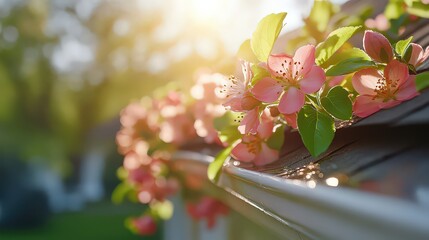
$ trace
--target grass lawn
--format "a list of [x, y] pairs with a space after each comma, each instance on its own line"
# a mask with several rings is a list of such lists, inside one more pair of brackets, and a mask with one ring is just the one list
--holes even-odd
[[129, 216], [138, 215], [142, 210], [142, 206], [127, 204], [119, 205], [115, 205], [109, 202], [104, 202], [100, 203], [88, 205], [84, 210], [78, 212], [64, 213], [54, 215], [43, 225], [29, 229], [0, 229], [0, 240], [84, 240], [88, 239], [93, 240], [103, 239], [122, 240], [145, 239], [161, 239], [161, 234], [159, 230], [155, 236], [143, 238], [132, 233], [124, 227], [124, 219]]

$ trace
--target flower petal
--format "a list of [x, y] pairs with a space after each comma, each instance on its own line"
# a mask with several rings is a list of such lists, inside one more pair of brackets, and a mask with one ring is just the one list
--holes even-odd
[[419, 60], [418, 61], [418, 62], [416, 67], [424, 63], [429, 57], [429, 45], [422, 54]]
[[247, 85], [251, 80], [253, 76], [253, 73], [251, 69], [250, 63], [246, 61], [242, 61], [242, 72], [245, 85], [247, 86]]
[[269, 148], [267, 144], [266, 143], [262, 143], [261, 146], [261, 150], [254, 160], [254, 164], [257, 166], [265, 165], [273, 162], [279, 159], [279, 151]]
[[256, 83], [254, 87], [252, 88], [251, 92], [254, 94], [255, 98], [263, 102], [271, 103], [277, 100], [278, 100], [279, 96], [283, 91], [283, 89], [280, 85], [275, 79], [267, 77], [265, 77]]
[[373, 99], [373, 96], [365, 95], [361, 95], [356, 98], [356, 99], [353, 106], [353, 110], [354, 114], [360, 117], [366, 117], [380, 110], [380, 100], [376, 99]]
[[384, 14], [380, 14], [375, 18], [376, 26], [377, 26], [376, 28], [380, 31], [385, 31], [389, 29], [390, 27], [390, 23], [389, 21]]
[[286, 78], [290, 78], [293, 68], [291, 67], [293, 63], [293, 61], [292, 57], [286, 54], [273, 54], [268, 57], [267, 64], [268, 64], [268, 68], [272, 76]]
[[281, 113], [286, 114], [290, 114], [298, 112], [303, 106], [305, 101], [305, 94], [300, 90], [294, 87], [290, 87], [284, 94], [281, 98], [279, 104], [278, 108]]
[[396, 81], [398, 86], [396, 87], [399, 87], [408, 79], [409, 75], [408, 70], [408, 66], [396, 60], [393, 60], [389, 63], [388, 63], [384, 70], [384, 74], [385, 78], [391, 81]]
[[344, 81], [345, 77], [344, 75], [340, 75], [342, 76], [337, 76], [330, 78], [328, 85], [330, 87], [338, 86], [339, 85]]
[[409, 61], [408, 59], [408, 63], [414, 65], [412, 66], [417, 67], [419, 61], [423, 54], [423, 49], [421, 45], [413, 43], [412, 44], [411, 42], [410, 47], [412, 47], [411, 55]]
[[396, 96], [396, 99], [400, 101], [405, 101], [415, 97], [415, 96], [419, 95], [419, 93], [416, 88], [415, 80], [415, 76], [413, 75], [411, 75], [407, 80], [398, 90], [398, 91], [395, 96]]
[[393, 60], [393, 50], [387, 38], [381, 34], [370, 30], [366, 30], [364, 35], [363, 42], [364, 48], [366, 52], [370, 57], [376, 61], [381, 62], [387, 63]]
[[381, 109], [386, 109], [394, 107], [400, 104], [402, 102], [397, 100], [392, 99], [388, 100], [390, 101], [384, 102], [379, 103], [380, 110]]
[[225, 107], [229, 107], [231, 111], [243, 111], [241, 101], [242, 103], [242, 99], [238, 97], [233, 97], [235, 98], [230, 98], [222, 105]]
[[315, 63], [315, 47], [312, 45], [306, 45], [297, 49], [293, 58], [294, 63], [293, 64], [293, 75], [294, 77], [298, 75], [303, 77], [304, 76], [309, 72], [314, 65]]
[[250, 94], [246, 94], [241, 100], [241, 108], [246, 111], [251, 110], [255, 108], [261, 104], [261, 102], [255, 98]]
[[326, 79], [325, 73], [323, 69], [315, 65], [313, 66], [312, 66], [310, 71], [305, 75], [303, 79], [300, 80], [299, 85], [300, 83], [300, 88], [303, 92], [308, 94], [313, 93], [319, 90], [323, 85]]
[[242, 120], [238, 129], [239, 130], [241, 134], [245, 134], [249, 133], [256, 134], [257, 132], [258, 127], [260, 123], [259, 118], [259, 108], [255, 108], [255, 109], [248, 111]]
[[258, 136], [262, 139], [267, 139], [273, 134], [274, 122], [272, 119], [264, 119], [259, 125], [257, 129]]
[[284, 117], [288, 125], [295, 129], [297, 129], [297, 113], [292, 113], [294, 114], [284, 114]]
[[376, 94], [374, 90], [375, 90], [377, 83], [378, 79], [383, 78], [379, 72], [376, 69], [372, 68], [367, 68], [369, 69], [364, 69], [359, 71], [355, 73], [352, 79], [352, 83], [354, 88], [359, 94], [364, 95], [374, 95]]
[[254, 160], [256, 156], [256, 155], [250, 152], [249, 151], [247, 145], [243, 143], [239, 143], [232, 149], [231, 154], [235, 159], [241, 161], [246, 162], [250, 162]]

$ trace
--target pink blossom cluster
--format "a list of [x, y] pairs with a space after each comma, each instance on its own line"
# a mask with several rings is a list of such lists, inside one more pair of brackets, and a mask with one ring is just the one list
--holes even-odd
[[352, 80], [353, 87], [358, 94], [355, 100], [353, 107], [354, 114], [360, 117], [366, 117], [382, 109], [390, 108], [395, 106], [418, 95], [415, 83], [415, 75], [409, 73], [409, 64], [414, 68], [419, 67], [429, 56], [429, 47], [424, 50], [420, 45], [413, 43], [409, 44], [410, 52], [403, 60], [396, 57], [393, 49], [387, 38], [379, 33], [371, 31], [366, 31], [363, 40], [364, 49], [369, 56], [376, 62], [383, 66], [383, 69], [375, 68], [369, 68], [363, 69], [355, 73]]
[[253, 75], [251, 63], [245, 62], [242, 63], [242, 78], [231, 77], [223, 92], [227, 99], [224, 105], [232, 111], [239, 112], [243, 114], [240, 124], [238, 128], [243, 135], [242, 138], [232, 151], [232, 155], [238, 160], [245, 162], [252, 162], [256, 165], [263, 165], [268, 164], [278, 159], [278, 149], [272, 149], [267, 145], [267, 141], [272, 135], [279, 123], [286, 123], [293, 128], [297, 127], [297, 114], [305, 104], [306, 96], [317, 92], [324, 85], [326, 78], [324, 70], [315, 64], [315, 47], [312, 45], [307, 45], [298, 49], [293, 56], [285, 54], [273, 54], [269, 56], [266, 63], [261, 63], [257, 66], [264, 68], [268, 72], [268, 76], [261, 79], [255, 83], [252, 82]]
[[[181, 146], [185, 145], [199, 137], [207, 143], [221, 144], [217, 132], [213, 126], [213, 119], [224, 114], [226, 109], [222, 106], [222, 98], [220, 91], [223, 76], [219, 74], [202, 74], [191, 90], [192, 100], [178, 91], [171, 91], [162, 99], [151, 99], [145, 102], [134, 102], [125, 107], [120, 114], [121, 129], [117, 133], [116, 139], [119, 153], [124, 154], [123, 167], [126, 176], [125, 182], [132, 187], [137, 199], [144, 204], [150, 204], [154, 202], [161, 202], [179, 190], [180, 183], [171, 171], [169, 158], [174, 151]], [[223, 208], [212, 208], [221, 205], [215, 200], [207, 197], [202, 200], [203, 206], [189, 213], [195, 217], [209, 219], [209, 225], [212, 226], [219, 211], [224, 212]], [[156, 217], [146, 214], [140, 217], [131, 219], [130, 224], [133, 230], [142, 235], [153, 234], [156, 230]], [[200, 211], [199, 210], [204, 208], [205, 204], [211, 208]], [[183, 184], [187, 187], [188, 181]]]
[[229, 212], [229, 208], [220, 201], [208, 196], [204, 196], [196, 202], [190, 202], [186, 204], [187, 211], [194, 220], [201, 220], [206, 219], [207, 228], [212, 229], [215, 225], [216, 219], [218, 216], [227, 215]]
[[[124, 159], [123, 166], [126, 171], [128, 183], [132, 185], [136, 191], [138, 200], [145, 204], [155, 201], [162, 201], [168, 196], [174, 193], [178, 187], [177, 181], [173, 178], [169, 178], [167, 166], [169, 154], [163, 148], [158, 146], [162, 142], [168, 143], [181, 144], [193, 138], [194, 133], [192, 125], [192, 119], [187, 112], [182, 102], [182, 96], [175, 92], [170, 92], [164, 99], [151, 101], [151, 107], [145, 108], [141, 103], [133, 103], [127, 106], [121, 113], [120, 121], [122, 126], [116, 137], [119, 152], [124, 155]], [[174, 130], [177, 125], [179, 130]]]
[[225, 80], [224, 76], [218, 73], [214, 74], [201, 74], [196, 83], [191, 89], [190, 93], [195, 101], [192, 107], [193, 116], [195, 117], [194, 127], [196, 132], [199, 137], [203, 138], [205, 142], [210, 144], [213, 143], [221, 144], [217, 131], [214, 127], [213, 122], [214, 119], [223, 115], [226, 111], [222, 104], [224, 100], [224, 96], [220, 93], [222, 84]]
[[157, 225], [155, 220], [152, 216], [148, 215], [146, 215], [139, 217], [130, 219], [130, 224], [133, 231], [142, 236], [151, 235], [155, 234], [157, 230]]
[[[315, 64], [315, 46], [307, 45], [297, 49], [293, 57], [287, 54], [271, 54], [266, 62], [252, 64], [248, 62], [242, 61], [242, 73], [239, 77], [231, 76], [221, 92], [227, 97], [223, 105], [231, 111], [240, 113], [238, 129], [243, 136], [234, 146], [231, 153], [234, 158], [243, 162], [250, 162], [256, 165], [263, 165], [268, 164], [278, 159], [278, 149], [274, 149], [269, 146], [268, 142], [277, 126], [286, 124], [293, 128], [297, 128], [297, 115], [304, 105], [310, 103], [314, 106], [320, 104], [314, 102], [317, 97], [316, 93], [333, 87], [344, 81], [345, 76], [326, 78], [324, 69]], [[352, 75], [352, 85], [358, 96], [353, 99], [353, 114], [359, 117], [366, 117], [382, 109], [390, 108], [397, 105], [418, 95], [415, 82], [415, 75], [411, 73], [429, 58], [429, 47], [424, 50], [420, 45], [413, 43], [409, 45], [406, 56], [398, 56], [389, 42], [382, 34], [367, 30], [363, 39], [364, 50], [374, 62], [373, 66], [359, 70]], [[267, 72], [267, 76], [256, 80], [252, 68], [262, 68]]]

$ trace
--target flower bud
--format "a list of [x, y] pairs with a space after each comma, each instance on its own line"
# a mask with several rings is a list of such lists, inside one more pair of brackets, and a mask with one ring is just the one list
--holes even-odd
[[394, 59], [393, 58], [394, 56], [392, 47], [387, 38], [385, 37], [381, 34], [373, 31], [367, 30], [364, 35], [363, 42], [364, 48], [367, 54], [374, 60], [378, 62], [387, 63]]
[[243, 98], [241, 101], [241, 106], [243, 109], [244, 110], [251, 110], [258, 106], [260, 103], [260, 101], [253, 97], [254, 96], [249, 95], [244, 97]]
[[144, 236], [148, 235], [152, 235], [156, 232], [157, 228], [155, 220], [150, 216], [146, 215], [148, 216], [144, 216], [137, 218], [133, 219], [131, 222], [132, 226], [136, 231], [139, 235], [143, 235]]
[[277, 107], [275, 106], [269, 108], [270, 114], [272, 117], [276, 117], [280, 115], [280, 113]]

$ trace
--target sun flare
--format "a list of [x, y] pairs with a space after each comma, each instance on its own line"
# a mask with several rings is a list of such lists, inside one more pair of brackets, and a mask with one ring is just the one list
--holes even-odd
[[226, 6], [226, 1], [224, 0], [191, 0], [189, 5], [192, 16], [196, 21], [214, 23], [215, 19], [222, 15], [224, 10]]

